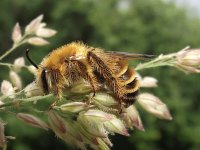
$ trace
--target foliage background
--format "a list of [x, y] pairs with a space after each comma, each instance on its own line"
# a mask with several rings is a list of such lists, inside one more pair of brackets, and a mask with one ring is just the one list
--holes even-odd
[[[160, 0], [69, 0], [36, 0], [32, 1], [22, 0], [1, 0], [0, 3], [0, 55], [11, 46], [11, 31], [15, 23], [19, 22], [21, 26], [25, 26], [31, 20], [40, 14], [44, 14], [44, 20], [52, 28], [57, 30], [58, 34], [49, 40], [52, 43], [47, 46], [37, 48], [26, 45], [18, 49], [3, 61], [12, 62], [16, 58], [23, 55], [26, 48], [30, 48], [32, 57], [38, 64], [46, 54], [59, 46], [70, 42], [79, 40], [95, 47], [101, 47], [107, 50], [114, 50], [144, 53], [158, 55], [164, 52], [164, 54], [177, 51], [189, 45], [193, 48], [200, 48], [200, 20], [187, 15], [186, 11], [177, 7], [173, 4]], [[174, 118], [173, 121], [168, 121], [160, 120], [140, 110], [143, 123], [147, 132], [131, 131], [130, 138], [119, 136], [111, 137], [114, 144], [113, 149], [127, 149], [144, 150], [148, 149], [161, 150], [169, 149], [198, 150], [200, 146], [200, 121], [199, 117], [200, 111], [200, 104], [199, 100], [200, 94], [200, 75], [187, 75], [172, 68], [164, 67], [139, 72], [143, 75], [155, 76], [159, 81], [159, 87], [150, 91], [162, 99], [169, 107]], [[73, 149], [65, 144], [59, 139], [55, 137], [53, 133], [44, 131], [30, 127], [15, 119], [12, 115], [0, 113], [1, 117], [8, 122], [6, 129], [7, 135], [12, 135], [18, 138], [14, 141], [9, 143], [8, 149], [13, 150], [56, 149], [54, 150], [67, 149]], [[23, 79], [23, 84], [26, 85], [31, 82], [35, 78], [28, 72], [24, 69], [21, 75]], [[4, 79], [8, 79], [8, 69], [1, 66], [0, 77], [0, 82]]]

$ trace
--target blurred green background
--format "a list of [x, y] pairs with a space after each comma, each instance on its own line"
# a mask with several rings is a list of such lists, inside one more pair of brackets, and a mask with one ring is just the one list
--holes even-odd
[[[51, 44], [41, 47], [35, 47], [28, 45], [22, 46], [3, 61], [12, 62], [16, 58], [20, 56], [24, 56], [24, 50], [28, 47], [31, 51], [31, 55], [38, 64], [44, 56], [53, 49], [70, 42], [79, 40], [95, 47], [101, 47], [107, 50], [112, 50], [125, 51], [158, 55], [164, 52], [164, 54], [177, 51], [189, 45], [193, 48], [200, 48], [200, 18], [189, 16], [184, 9], [178, 8], [172, 3], [161, 0], [58, 0], [0, 0], [0, 55], [12, 45], [11, 36], [11, 31], [16, 22], [19, 22], [21, 26], [25, 26], [31, 20], [40, 14], [44, 14], [44, 21], [52, 28], [59, 32], [49, 40]], [[200, 150], [200, 75], [187, 75], [173, 68], [164, 67], [160, 68], [151, 69], [140, 72], [143, 76], [146, 75], [153, 76], [159, 80], [159, 87], [151, 90], [145, 90], [153, 93], [162, 99], [168, 106], [173, 116], [173, 121], [160, 120], [148, 114], [141, 109], [141, 117], [147, 132], [131, 131], [131, 136], [127, 138], [119, 135], [111, 137], [115, 150], [123, 149], [130, 150], [173, 150], [177, 149], [186, 150]], [[54, 135], [53, 133], [33, 128], [20, 122], [10, 115], [4, 115], [4, 120], [7, 120], [6, 134], [16, 136], [16, 140], [9, 143], [8, 150], [36, 150], [52, 149], [56, 150], [67, 149], [72, 149]], [[26, 85], [34, 80], [34, 76], [25, 70], [20, 74], [23, 79], [23, 84]], [[8, 68], [0, 66], [0, 82], [4, 79], [8, 79]]]

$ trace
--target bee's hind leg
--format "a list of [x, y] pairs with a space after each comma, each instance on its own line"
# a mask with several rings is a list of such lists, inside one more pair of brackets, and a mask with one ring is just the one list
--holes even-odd
[[93, 85], [92, 84], [93, 94], [89, 96], [89, 98], [87, 102], [89, 105], [92, 103], [94, 96], [95, 98], [96, 92], [96, 91]]
[[59, 99], [56, 99], [49, 107], [48, 109], [49, 111], [53, 109], [56, 105], [58, 103]]

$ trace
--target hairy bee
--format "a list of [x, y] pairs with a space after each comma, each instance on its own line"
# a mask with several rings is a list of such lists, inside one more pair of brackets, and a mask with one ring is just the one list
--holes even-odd
[[54, 93], [60, 100], [64, 88], [72, 86], [74, 82], [78, 80], [83, 79], [89, 82], [92, 88], [94, 93], [101, 89], [101, 84], [106, 84], [113, 92], [121, 107], [121, 104], [127, 107], [134, 103], [136, 99], [140, 86], [139, 82], [136, 77], [134, 69], [128, 66], [128, 59], [137, 59], [148, 58], [149, 55], [136, 54], [120, 52], [106, 52], [99, 48], [90, 47], [80, 42], [74, 42], [63, 46], [53, 51], [47, 56], [44, 58], [39, 66], [35, 65], [33, 61], [30, 58], [27, 51], [27, 57], [32, 64], [37, 68], [38, 68], [36, 77], [36, 81], [43, 90], [45, 94]]

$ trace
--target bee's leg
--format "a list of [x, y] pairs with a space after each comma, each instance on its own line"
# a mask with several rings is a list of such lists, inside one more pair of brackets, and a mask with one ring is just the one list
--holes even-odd
[[89, 81], [93, 91], [93, 95], [89, 97], [88, 102], [90, 105], [92, 102], [92, 100], [95, 96], [96, 92], [95, 85], [93, 83], [92, 78], [91, 80], [89, 76]]
[[56, 105], [58, 103], [59, 99], [58, 98], [49, 106], [48, 110], [52, 110]]
[[119, 100], [118, 111], [119, 114], [123, 113], [122, 112], [123, 104], [122, 106], [122, 102], [123, 101]]
[[92, 88], [93, 93], [92, 96], [89, 97], [88, 102], [90, 104], [91, 104], [93, 99], [95, 96], [96, 92], [98, 88], [98, 83], [96, 78], [92, 72], [93, 71], [88, 71], [86, 77], [86, 78], [89, 82]]

